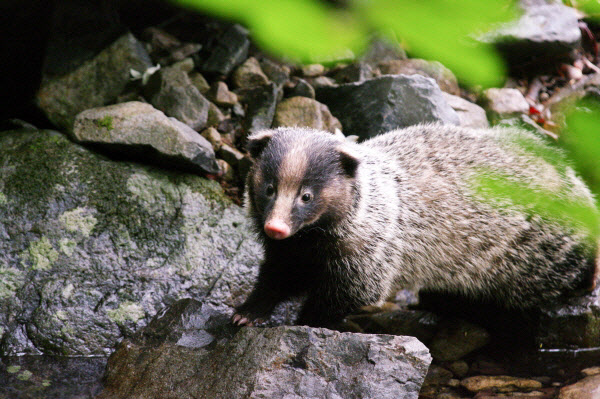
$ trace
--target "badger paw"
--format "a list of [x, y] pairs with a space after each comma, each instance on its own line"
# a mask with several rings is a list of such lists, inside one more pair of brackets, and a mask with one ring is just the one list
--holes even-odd
[[252, 315], [245, 313], [234, 313], [234, 314], [231, 319], [232, 323], [233, 324], [237, 326], [254, 326], [255, 324], [259, 324], [264, 322], [264, 320], [260, 318], [253, 317]]

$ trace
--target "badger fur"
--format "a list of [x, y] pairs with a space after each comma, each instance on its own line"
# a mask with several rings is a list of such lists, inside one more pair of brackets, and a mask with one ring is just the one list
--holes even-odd
[[251, 324], [268, 316], [276, 304], [292, 296], [307, 295], [297, 323], [315, 326], [331, 325], [362, 306], [380, 304], [399, 287], [418, 287], [429, 290], [463, 295], [477, 300], [492, 301], [508, 308], [525, 309], [547, 303], [584, 286], [593, 278], [597, 245], [590, 233], [532, 212], [522, 205], [500, 206], [479, 198], [473, 187], [472, 178], [483, 170], [501, 172], [530, 187], [549, 189], [558, 198], [576, 202], [595, 210], [593, 196], [571, 168], [559, 171], [542, 157], [524, 149], [516, 142], [530, 140], [553, 152], [541, 139], [529, 133], [507, 128], [473, 129], [433, 124], [416, 126], [380, 135], [361, 144], [349, 143], [329, 133], [300, 128], [283, 128], [259, 132], [249, 138], [248, 149], [254, 162], [247, 179], [246, 204], [255, 228], [264, 246], [265, 254], [254, 290], [232, 317], [235, 324]]

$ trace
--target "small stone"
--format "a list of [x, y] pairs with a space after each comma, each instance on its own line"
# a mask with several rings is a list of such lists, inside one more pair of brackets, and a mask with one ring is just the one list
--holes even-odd
[[306, 77], [316, 77], [321, 75], [325, 72], [325, 68], [323, 65], [319, 64], [310, 64], [302, 67], [302, 75]]
[[519, 90], [511, 88], [492, 88], [484, 91], [483, 95], [483, 99], [486, 105], [488, 116], [493, 120], [497, 120], [501, 118], [516, 116], [519, 114], [528, 114], [529, 110], [529, 105], [523, 95]]
[[560, 389], [558, 399], [596, 399], [600, 398], [600, 374], [595, 374], [597, 375], [588, 376], [574, 384], [566, 386]]
[[366, 63], [374, 67], [382, 61], [407, 59], [406, 51], [400, 46], [398, 42], [393, 42], [386, 38], [376, 37], [371, 42], [361, 59], [361, 61]]
[[452, 373], [448, 370], [439, 366], [435, 365], [431, 365], [423, 383], [423, 386], [436, 386], [445, 385], [449, 382], [452, 377]]
[[342, 67], [331, 73], [330, 72], [330, 76], [334, 78], [338, 84], [357, 82], [361, 82], [374, 77], [373, 69], [369, 64], [363, 63], [354, 63], [349, 65]]
[[246, 131], [251, 134], [261, 130], [271, 128], [278, 100], [281, 94], [281, 89], [273, 82], [267, 85], [238, 91], [240, 96], [240, 100], [246, 107], [245, 115], [243, 125]]
[[233, 69], [247, 58], [248, 51], [250, 44], [248, 36], [248, 30], [240, 25], [235, 24], [225, 31], [212, 43], [210, 47], [203, 49], [203, 54], [207, 55], [206, 59], [200, 66], [201, 71], [206, 73], [210, 76], [227, 76]]
[[313, 87], [305, 80], [297, 77], [294, 77], [290, 83], [290, 87], [285, 89], [285, 93], [286, 97], [293, 97], [298, 96], [310, 98], [315, 100], [315, 91]]
[[233, 72], [232, 80], [235, 88], [246, 88], [268, 84], [269, 80], [262, 70], [259, 63], [256, 58], [250, 57]]
[[582, 375], [586, 376], [586, 377], [595, 375], [600, 374], [600, 366], [595, 366], [597, 367], [592, 367], [586, 368], [581, 371]]
[[211, 88], [208, 94], [209, 98], [216, 104], [222, 106], [232, 106], [238, 102], [238, 98], [236, 94], [230, 91], [229, 90], [226, 83], [221, 81], [217, 81], [211, 85]]
[[233, 168], [227, 162], [222, 159], [217, 159], [217, 163], [219, 167], [220, 171], [220, 175], [222, 179], [228, 182], [230, 182], [234, 180], [235, 176], [235, 172]]
[[286, 66], [281, 66], [274, 62], [266, 58], [260, 59], [260, 65], [262, 70], [271, 81], [280, 86], [289, 80], [290, 72], [289, 68]]
[[210, 86], [204, 77], [200, 72], [194, 71], [189, 74], [189, 77], [193, 85], [197, 88], [200, 93], [205, 94], [210, 90]]
[[448, 369], [457, 377], [462, 378], [468, 373], [469, 368], [468, 364], [465, 361], [461, 360], [457, 360], [459, 361], [455, 361], [448, 365]]
[[311, 85], [316, 89], [323, 87], [334, 87], [338, 86], [334, 79], [331, 78], [326, 76], [319, 76], [319, 77], [311, 79], [308, 80]]
[[194, 69], [194, 62], [192, 58], [188, 57], [171, 65], [172, 67], [177, 68], [183, 71], [184, 72], [189, 73], [193, 71]]
[[291, 127], [297, 126], [302, 127], [307, 127], [334, 132], [336, 127], [341, 129], [341, 125], [337, 119], [333, 117], [326, 106], [312, 99], [305, 97], [293, 97], [282, 101], [277, 106], [273, 122], [273, 127], [280, 127], [284, 126]]
[[221, 136], [219, 132], [213, 127], [209, 127], [201, 132], [201, 135], [208, 140], [208, 141], [212, 146], [215, 151], [219, 150], [222, 144]]
[[225, 117], [222, 112], [215, 104], [211, 103], [210, 102], [209, 107], [207, 121], [207, 126], [216, 126], [225, 119]]
[[460, 126], [478, 128], [489, 128], [489, 122], [484, 109], [476, 104], [470, 102], [458, 96], [450, 94], [446, 92], [441, 92], [447, 102], [454, 110], [458, 114]]
[[203, 129], [206, 125], [209, 107], [209, 102], [198, 90], [192, 83], [187, 74], [178, 68], [172, 67], [168, 67], [160, 70], [151, 76], [147, 84], [144, 89], [145, 96], [154, 107], [162, 111], [167, 115], [175, 118], [196, 130]]
[[378, 66], [382, 74], [387, 75], [396, 75], [400, 74], [409, 75], [418, 74], [424, 76], [434, 78], [442, 91], [455, 95], [459, 95], [460, 91], [456, 77], [450, 70], [440, 63], [436, 61], [429, 61], [421, 59], [406, 59], [404, 60], [397, 60], [383, 61]]
[[471, 392], [477, 392], [489, 390], [500, 392], [507, 392], [520, 391], [527, 392], [542, 388], [542, 384], [538, 381], [530, 379], [507, 376], [473, 376], [462, 380], [461, 385]]
[[222, 144], [218, 152], [218, 155], [229, 164], [236, 168], [240, 161], [244, 158], [244, 154], [238, 150], [226, 144]]

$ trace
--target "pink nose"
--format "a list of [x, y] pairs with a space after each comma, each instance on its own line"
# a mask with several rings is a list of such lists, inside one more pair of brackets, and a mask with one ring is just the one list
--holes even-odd
[[279, 240], [289, 237], [290, 233], [290, 228], [287, 224], [280, 220], [271, 220], [265, 223], [264, 230], [265, 232], [270, 238]]

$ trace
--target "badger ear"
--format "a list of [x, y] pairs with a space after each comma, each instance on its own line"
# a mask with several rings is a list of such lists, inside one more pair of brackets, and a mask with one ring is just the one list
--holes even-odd
[[337, 150], [339, 154], [340, 158], [340, 163], [345, 174], [349, 177], [355, 177], [357, 168], [360, 163], [358, 156], [350, 149], [343, 147], [338, 147]]
[[264, 130], [266, 131], [261, 131], [249, 137], [246, 147], [252, 159], [258, 158], [267, 145], [271, 139], [275, 131], [269, 130]]

